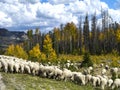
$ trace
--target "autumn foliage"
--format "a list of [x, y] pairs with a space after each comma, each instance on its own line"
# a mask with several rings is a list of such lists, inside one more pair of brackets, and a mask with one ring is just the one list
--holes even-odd
[[5, 54], [7, 55], [14, 56], [19, 58], [28, 59], [28, 56], [24, 49], [19, 45], [10, 45], [6, 50]]
[[18, 57], [18, 58], [29, 59], [33, 61], [39, 61], [37, 62], [48, 60], [55, 60], [57, 57], [55, 50], [53, 48], [52, 41], [49, 35], [47, 34], [44, 39], [43, 46], [43, 52], [41, 52], [40, 45], [38, 42], [35, 46], [32, 46], [34, 47], [30, 50], [29, 51], [27, 54], [26, 51], [19, 45], [13, 45], [13, 44], [9, 46], [6, 50], [5, 54], [8, 55]]
[[47, 59], [46, 58], [45, 54], [40, 51], [40, 47], [39, 44], [35, 44], [37, 45], [33, 47], [29, 52], [29, 59], [36, 61], [39, 61]]
[[49, 35], [47, 34], [45, 37], [43, 45], [43, 50], [46, 55], [46, 58], [49, 60], [58, 58], [57, 57], [57, 56], [54, 49], [53, 49], [52, 45], [52, 41]]

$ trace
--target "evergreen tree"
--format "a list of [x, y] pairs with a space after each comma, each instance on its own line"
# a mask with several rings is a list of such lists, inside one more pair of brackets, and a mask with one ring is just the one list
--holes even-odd
[[28, 40], [27, 43], [27, 51], [29, 51], [33, 46], [33, 30], [28, 30], [27, 33]]
[[96, 33], [97, 27], [96, 26], [97, 24], [96, 19], [96, 15], [95, 13], [92, 17], [91, 31], [91, 40], [90, 45], [91, 49], [90, 47], [90, 51], [92, 54], [96, 54], [97, 45], [97, 41], [96, 38], [97, 40], [96, 36], [97, 38]]
[[93, 63], [90, 58], [90, 54], [87, 52], [85, 52], [83, 58], [82, 64], [81, 65], [82, 67], [86, 67], [93, 66]]
[[77, 46], [78, 44], [78, 49], [80, 49], [79, 52], [80, 50], [80, 54], [82, 54], [82, 50], [83, 40], [82, 39], [83, 35], [81, 34], [83, 34], [82, 29], [82, 17], [80, 17], [79, 25], [78, 32], [78, 42]]
[[89, 33], [90, 35], [89, 28], [89, 23], [88, 18], [88, 14], [86, 14], [85, 21], [84, 21], [83, 34], [84, 41], [85, 51], [88, 51], [89, 53], [90, 43], [90, 37]]

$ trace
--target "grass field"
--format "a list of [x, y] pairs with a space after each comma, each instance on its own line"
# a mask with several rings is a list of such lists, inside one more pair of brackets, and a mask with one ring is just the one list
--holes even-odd
[[82, 86], [75, 84], [72, 82], [57, 81], [55, 80], [43, 78], [41, 78], [37, 76], [33, 76], [25, 74], [10, 74], [2, 72], [1, 74], [3, 78], [4, 79], [2, 79], [4, 83], [6, 86], [6, 90], [95, 90], [92, 86], [88, 85], [86, 86]]

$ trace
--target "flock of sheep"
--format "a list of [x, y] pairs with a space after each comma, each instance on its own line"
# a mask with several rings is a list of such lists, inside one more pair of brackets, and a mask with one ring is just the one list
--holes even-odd
[[[29, 61], [21, 59], [14, 57], [7, 56], [3, 55], [0, 55], [0, 69], [5, 72], [8, 73], [8, 72], [11, 73], [23, 73], [35, 75], [46, 78], [49, 78], [58, 80], [71, 81], [80, 85], [85, 85], [90, 84], [94, 86], [95, 87], [100, 87], [101, 89], [105, 89], [105, 87], [109, 88], [110, 89], [120, 88], [120, 78], [118, 78], [118, 73], [120, 72], [119, 70], [120, 68], [114, 67], [115, 68], [111, 68], [107, 65], [103, 66], [105, 65], [102, 64], [99, 66], [104, 68], [101, 70], [101, 74], [96, 75], [92, 75], [92, 71], [94, 70], [94, 67], [89, 67], [86, 69], [80, 72], [76, 71], [78, 72], [74, 71], [74, 72], [66, 68], [62, 68], [62, 70], [59, 65], [43, 65], [42, 63], [34, 62]], [[113, 81], [112, 76], [114, 73], [116, 78]], [[69, 61], [67, 64], [67, 66], [68, 68], [71, 64]], [[106, 73], [109, 72], [112, 74], [109, 76], [107, 76]]]

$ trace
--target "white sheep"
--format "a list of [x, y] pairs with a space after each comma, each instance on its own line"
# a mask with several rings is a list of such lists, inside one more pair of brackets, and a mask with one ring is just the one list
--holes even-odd
[[113, 76], [114, 74], [117, 79], [118, 75], [118, 68], [116, 66], [115, 68], [111, 68], [111, 69], [110, 71]]
[[110, 79], [106, 82], [108, 83], [108, 87], [111, 87], [112, 83], [113, 85], [113, 81], [114, 80]]
[[14, 65], [14, 70], [17, 74], [19, 71], [20, 67], [19, 63], [16, 62]]
[[116, 66], [115, 68], [111, 68], [111, 73], [113, 73], [117, 74], [118, 70], [118, 68]]
[[92, 72], [93, 68], [91, 65], [87, 70], [88, 74], [90, 74]]
[[25, 72], [29, 74], [31, 74], [31, 71], [29, 66], [25, 64], [24, 67]]
[[104, 65], [102, 62], [100, 65], [101, 69]]
[[92, 82], [92, 84], [95, 88], [98, 84], [99, 87], [100, 83], [100, 78], [97, 76], [92, 76], [91, 80]]
[[2, 69], [2, 64], [0, 60], [0, 69]]
[[13, 73], [14, 69], [14, 61], [12, 59], [8, 61], [8, 66], [10, 70], [11, 73]]
[[45, 66], [41, 64], [40, 63], [39, 70], [39, 75], [43, 77], [46, 77], [47, 76], [46, 71], [46, 66]]
[[40, 69], [39, 64], [35, 63], [34, 63], [32, 68], [31, 68], [33, 76], [34, 75], [38, 75], [39, 73], [39, 67]]
[[90, 82], [92, 78], [92, 75], [88, 74], [84, 77], [86, 78], [85, 81], [86, 79], [86, 84]]
[[59, 70], [57, 66], [50, 66], [49, 70], [50, 68], [49, 72], [48, 76], [49, 75], [48, 77], [50, 78], [54, 78], [54, 80], [57, 76], [57, 70]]
[[75, 81], [79, 84], [83, 85], [87, 84], [85, 82], [85, 75], [84, 75], [80, 73], [76, 74], [74, 74], [74, 81]]
[[20, 72], [23, 73], [24, 73], [24, 64], [22, 62], [20, 65]]
[[60, 79], [60, 78], [62, 75], [63, 71], [56, 67], [54, 69], [54, 79]]
[[83, 73], [86, 75], [91, 73], [93, 69], [94, 68], [90, 66], [89, 68], [85, 69], [84, 69]]
[[112, 89], [119, 88], [120, 86], [120, 78], [119, 80], [118, 78], [114, 80], [112, 87]]
[[74, 76], [78, 74], [83, 74], [80, 72], [74, 72], [76, 71], [72, 72], [72, 75], [71, 80], [76, 83], [78, 82], [76, 80], [75, 82]]
[[0, 60], [4, 71], [5, 72], [7, 73], [8, 71], [8, 63], [6, 59], [2, 59]]
[[102, 69], [101, 74], [104, 75], [105, 75], [107, 71], [105, 70], [107, 69]]
[[66, 65], [67, 68], [69, 68], [71, 64], [69, 63], [71, 62], [67, 62]]
[[53, 77], [54, 72], [53, 74], [54, 70], [54, 66], [45, 66], [44, 69], [45, 67], [44, 71], [45, 69], [44, 75], [46, 71], [47, 78], [48, 77], [49, 78]]
[[86, 80], [85, 74], [84, 76], [81, 72], [72, 72], [72, 75], [71, 80], [76, 83], [81, 85], [85, 85], [86, 83], [85, 79]]
[[102, 90], [104, 90], [105, 86], [107, 86], [107, 79], [102, 77], [101, 78], [101, 84], [100, 85]]
[[71, 79], [72, 75], [72, 72], [69, 70], [65, 68], [64, 67], [62, 74], [61, 79], [66, 81]]
[[105, 69], [108, 70], [109, 68], [109, 66], [107, 65], [105, 65]]

